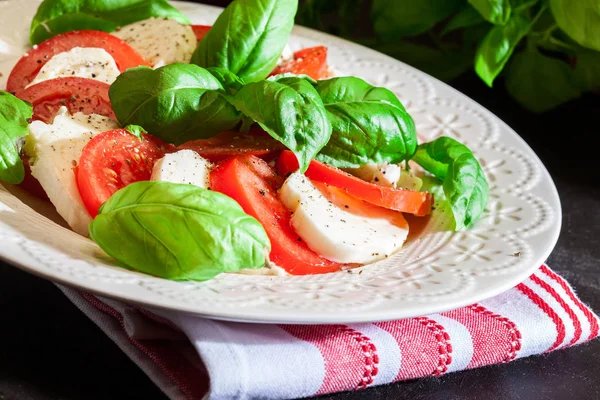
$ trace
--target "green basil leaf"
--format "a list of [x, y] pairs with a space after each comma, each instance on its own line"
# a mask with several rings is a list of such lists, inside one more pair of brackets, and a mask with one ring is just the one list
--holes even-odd
[[509, 0], [469, 0], [469, 3], [482, 15], [484, 19], [494, 24], [505, 25], [509, 19], [511, 14], [511, 5]]
[[551, 10], [559, 27], [578, 43], [585, 47], [600, 51], [600, 2], [597, 0], [549, 0]]
[[469, 227], [478, 219], [485, 209], [488, 199], [488, 183], [480, 164], [470, 150], [464, 145], [451, 138], [443, 136], [431, 142], [420, 144], [413, 160], [443, 182], [443, 187], [446, 198], [450, 204], [456, 224], [456, 231]]
[[120, 75], [112, 85], [109, 91], [112, 106], [118, 120], [123, 126], [131, 124], [139, 125], [155, 136], [167, 142], [178, 144], [191, 140], [210, 137], [224, 130], [233, 129], [240, 121], [240, 116], [233, 106], [229, 104], [225, 98], [226, 93], [221, 83], [208, 71], [195, 65], [176, 63], [153, 70], [147, 67], [138, 67], [129, 69]]
[[576, 80], [580, 88], [585, 91], [594, 91], [600, 89], [600, 52], [593, 51], [585, 49], [579, 49], [576, 54], [575, 68], [574, 72]]
[[579, 97], [581, 93], [576, 81], [573, 69], [566, 62], [541, 54], [535, 47], [530, 47], [525, 51], [515, 55], [507, 70], [506, 85], [508, 91], [517, 102], [531, 111], [538, 113], [544, 112], [572, 99]]
[[331, 165], [342, 168], [356, 168], [368, 163], [398, 163], [412, 157], [417, 147], [417, 140], [414, 122], [396, 96], [389, 89], [375, 87], [357, 77], [342, 77], [320, 81], [316, 88], [324, 103], [332, 129], [332, 135], [326, 146], [322, 149], [317, 158]]
[[246, 82], [253, 82], [266, 78], [275, 66], [286, 44], [294, 24], [294, 19], [298, 6], [298, 0], [235, 0], [223, 11], [207, 34], [201, 41], [192, 58], [191, 62], [202, 67], [222, 67], [234, 73]]
[[9, 93], [4, 91], [0, 91], [0, 181], [4, 181], [13, 184], [17, 184], [22, 182], [24, 178], [24, 167], [20, 155], [21, 139], [28, 135], [28, 123], [32, 117], [33, 111], [32, 106], [28, 103], [21, 100]]
[[488, 86], [492, 87], [493, 82], [503, 69], [516, 47], [524, 36], [528, 33], [531, 27], [531, 20], [521, 14], [514, 14], [505, 25], [496, 25], [489, 31], [480, 44], [475, 55], [475, 70], [478, 75]]
[[129, 185], [115, 193], [100, 209], [98, 216], [90, 223], [90, 237], [108, 254], [124, 265], [134, 270], [172, 280], [208, 280], [222, 272], [234, 272], [244, 268], [259, 268], [265, 265], [270, 243], [263, 226], [252, 217], [246, 214], [234, 200], [222, 194], [192, 185], [150, 181], [141, 181]]
[[325, 145], [329, 141], [332, 131], [323, 102], [313, 85], [307, 80], [296, 77], [286, 77], [276, 81], [268, 80], [246, 84], [231, 100], [232, 104], [241, 112], [255, 121], [274, 138], [283, 144], [297, 156], [301, 171], [305, 172], [310, 162]]
[[462, 6], [463, 1], [459, 0], [373, 0], [372, 9], [372, 19], [375, 31], [380, 38], [387, 40], [394, 41], [403, 36], [414, 36], [426, 32], [436, 24], [456, 11]]
[[142, 133], [143, 134], [147, 134], [148, 132], [142, 127], [138, 125], [131, 124], [124, 126], [124, 129], [134, 136], [141, 140], [143, 139]]
[[210, 73], [219, 81], [227, 93], [231, 95], [234, 95], [244, 86], [245, 82], [240, 78], [236, 75], [230, 71], [226, 69], [217, 67], [211, 67], [206, 69]]
[[455, 30], [468, 27], [473, 26], [480, 24], [485, 21], [481, 14], [471, 5], [467, 4], [453, 17], [449, 21], [441, 32], [442, 36], [447, 34]]
[[40, 5], [30, 27], [30, 40], [32, 45], [37, 44], [61, 33], [77, 30], [89, 29], [110, 32], [114, 31], [117, 27], [153, 17], [170, 18], [189, 25], [189, 20], [175, 8], [168, 4], [167, 0], [44, 0]]

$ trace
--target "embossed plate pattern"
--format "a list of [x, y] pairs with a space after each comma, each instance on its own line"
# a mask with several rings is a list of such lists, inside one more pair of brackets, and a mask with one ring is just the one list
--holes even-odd
[[[490, 201], [484, 216], [471, 230], [451, 233], [437, 211], [421, 235], [406, 246], [403, 252], [382, 262], [347, 272], [313, 276], [290, 277], [222, 275], [206, 283], [173, 282], [128, 271], [112, 265], [93, 242], [74, 233], [38, 213], [0, 186], [0, 257], [34, 274], [91, 292], [144, 305], [182, 311], [212, 318], [259, 322], [318, 323], [361, 322], [402, 318], [442, 311], [469, 304], [500, 293], [524, 279], [544, 261], [556, 243], [561, 225], [561, 209], [555, 186], [540, 160], [518, 135], [491, 113], [459, 92], [419, 71], [379, 53], [302, 27], [296, 27], [290, 42], [293, 49], [320, 44], [328, 45], [330, 65], [343, 74], [360, 76], [374, 84], [387, 87], [398, 95], [414, 117], [421, 140], [430, 140], [443, 135], [452, 136], [469, 145], [481, 161], [490, 183]], [[29, 22], [39, 2], [35, 0], [14, 0], [0, 3], [0, 87], [4, 87], [7, 74], [26, 48]], [[211, 24], [221, 10], [217, 8], [177, 1], [177, 6], [195, 23]]]

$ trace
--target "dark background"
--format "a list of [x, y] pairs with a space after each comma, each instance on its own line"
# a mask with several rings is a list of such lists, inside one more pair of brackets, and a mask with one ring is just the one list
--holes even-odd
[[[164, 399], [162, 392], [89, 320], [51, 283], [29, 275], [11, 266], [0, 262], [0, 344], [0, 400], [7, 399]], [[540, 157], [549, 170], [558, 188], [563, 208], [563, 225], [558, 245], [548, 261], [549, 265], [572, 283], [583, 301], [600, 311], [600, 181], [598, 167], [600, 159], [595, 140], [600, 133], [600, 96], [588, 95], [545, 114], [536, 115], [526, 112], [510, 99], [501, 84], [490, 90], [474, 74], [468, 73], [450, 84], [477, 101], [506, 122], [524, 138]], [[600, 340], [587, 344], [541, 356], [518, 360], [511, 363], [451, 374], [442, 377], [403, 382], [356, 392], [321, 397], [325, 399], [469, 399], [600, 399], [598, 368], [600, 364]], [[224, 5], [229, 1], [213, 0], [204, 3]]]

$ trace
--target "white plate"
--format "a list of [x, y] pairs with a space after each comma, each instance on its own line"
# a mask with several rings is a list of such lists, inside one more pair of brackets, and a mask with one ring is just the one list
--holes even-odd
[[[443, 134], [455, 137], [471, 147], [483, 165], [491, 186], [489, 204], [484, 216], [473, 229], [458, 233], [446, 230], [438, 209], [421, 235], [408, 243], [403, 252], [385, 261], [352, 271], [312, 276], [288, 277], [253, 276], [225, 274], [205, 283], [188, 282], [179, 283], [131, 272], [110, 264], [93, 242], [74, 233], [35, 211], [11, 193], [16, 193], [35, 209], [40, 207], [10, 187], [10, 192], [0, 186], [0, 257], [36, 275], [90, 292], [144, 305], [187, 312], [212, 318], [256, 322], [313, 323], [365, 322], [395, 319], [439, 312], [473, 303], [500, 293], [522, 281], [546, 259], [556, 243], [561, 225], [561, 210], [558, 195], [549, 174], [536, 155], [512, 129], [477, 103], [441, 82], [398, 61], [363, 47], [301, 27], [295, 27], [291, 44], [294, 49], [321, 44], [328, 46], [330, 63], [336, 70], [362, 77], [374, 84], [387, 87], [396, 93], [414, 117], [421, 138], [431, 140]], [[14, 0], [0, 3], [0, 87], [4, 87], [7, 74], [26, 49], [29, 23], [38, 3], [34, 0]], [[195, 23], [211, 24], [221, 9], [177, 1], [177, 6]], [[41, 207], [43, 213], [51, 218], [53, 209]]]

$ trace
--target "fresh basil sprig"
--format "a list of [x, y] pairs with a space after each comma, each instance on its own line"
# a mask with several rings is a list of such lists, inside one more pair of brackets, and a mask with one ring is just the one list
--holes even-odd
[[443, 182], [444, 193], [451, 207], [456, 224], [456, 230], [467, 228], [473, 224], [483, 212], [487, 204], [488, 198], [488, 183], [481, 166], [471, 151], [464, 145], [451, 138], [443, 136], [433, 141], [419, 145], [418, 149], [412, 160]]
[[333, 129], [331, 139], [318, 155], [319, 160], [340, 168], [355, 168], [370, 163], [380, 164], [385, 162], [398, 163], [412, 157], [417, 147], [417, 140], [414, 122], [396, 96], [387, 89], [373, 86], [358, 77], [339, 77], [318, 82], [316, 89], [324, 103], [328, 117]]
[[206, 68], [211, 67], [222, 67], [234, 73], [248, 83], [266, 78], [275, 66], [286, 44], [294, 24], [294, 19], [298, 6], [298, 0], [235, 0], [223, 11], [206, 35], [201, 41], [192, 58], [192, 63]]
[[141, 181], [127, 186], [117, 192], [101, 207], [98, 215], [90, 225], [90, 237], [108, 254], [124, 265], [134, 270], [172, 280], [208, 280], [222, 272], [234, 272], [244, 268], [259, 268], [265, 265], [271, 244], [262, 225], [252, 217], [246, 214], [234, 200], [220, 193], [190, 185], [165, 182]]
[[191, 140], [211, 137], [220, 132], [235, 127], [240, 121], [240, 113], [224, 99], [226, 92], [221, 82], [208, 71], [195, 65], [176, 63], [153, 70], [148, 67], [136, 67], [123, 72], [110, 87], [109, 94], [112, 106], [118, 121], [123, 125], [133, 124], [141, 126], [153, 135], [167, 142], [178, 144]]
[[576, 1], [570, 0], [549, 0], [550, 8], [558, 26], [574, 40], [583, 46], [595, 50], [600, 51], [600, 5], [597, 0], [580, 0]]
[[471, 0], [467, 1], [481, 14], [484, 19], [494, 24], [503, 25], [509, 20], [512, 10], [510, 0]]
[[241, 112], [256, 122], [274, 138], [282, 143], [297, 156], [301, 172], [305, 172], [310, 162], [329, 140], [331, 136], [332, 130], [323, 102], [318, 93], [309, 80], [298, 77], [284, 77], [276, 80], [265, 80], [245, 85], [236, 95], [230, 98], [231, 103]]
[[4, 181], [13, 184], [17, 184], [22, 182], [24, 178], [24, 166], [20, 157], [21, 139], [28, 135], [28, 124], [33, 114], [33, 110], [31, 105], [4, 91], [0, 91], [0, 181]]
[[37, 44], [61, 33], [77, 30], [89, 29], [110, 32], [121, 26], [152, 17], [170, 18], [189, 25], [189, 20], [173, 6], [169, 5], [167, 0], [44, 0], [40, 5], [32, 21], [30, 29], [30, 41], [32, 45]]

